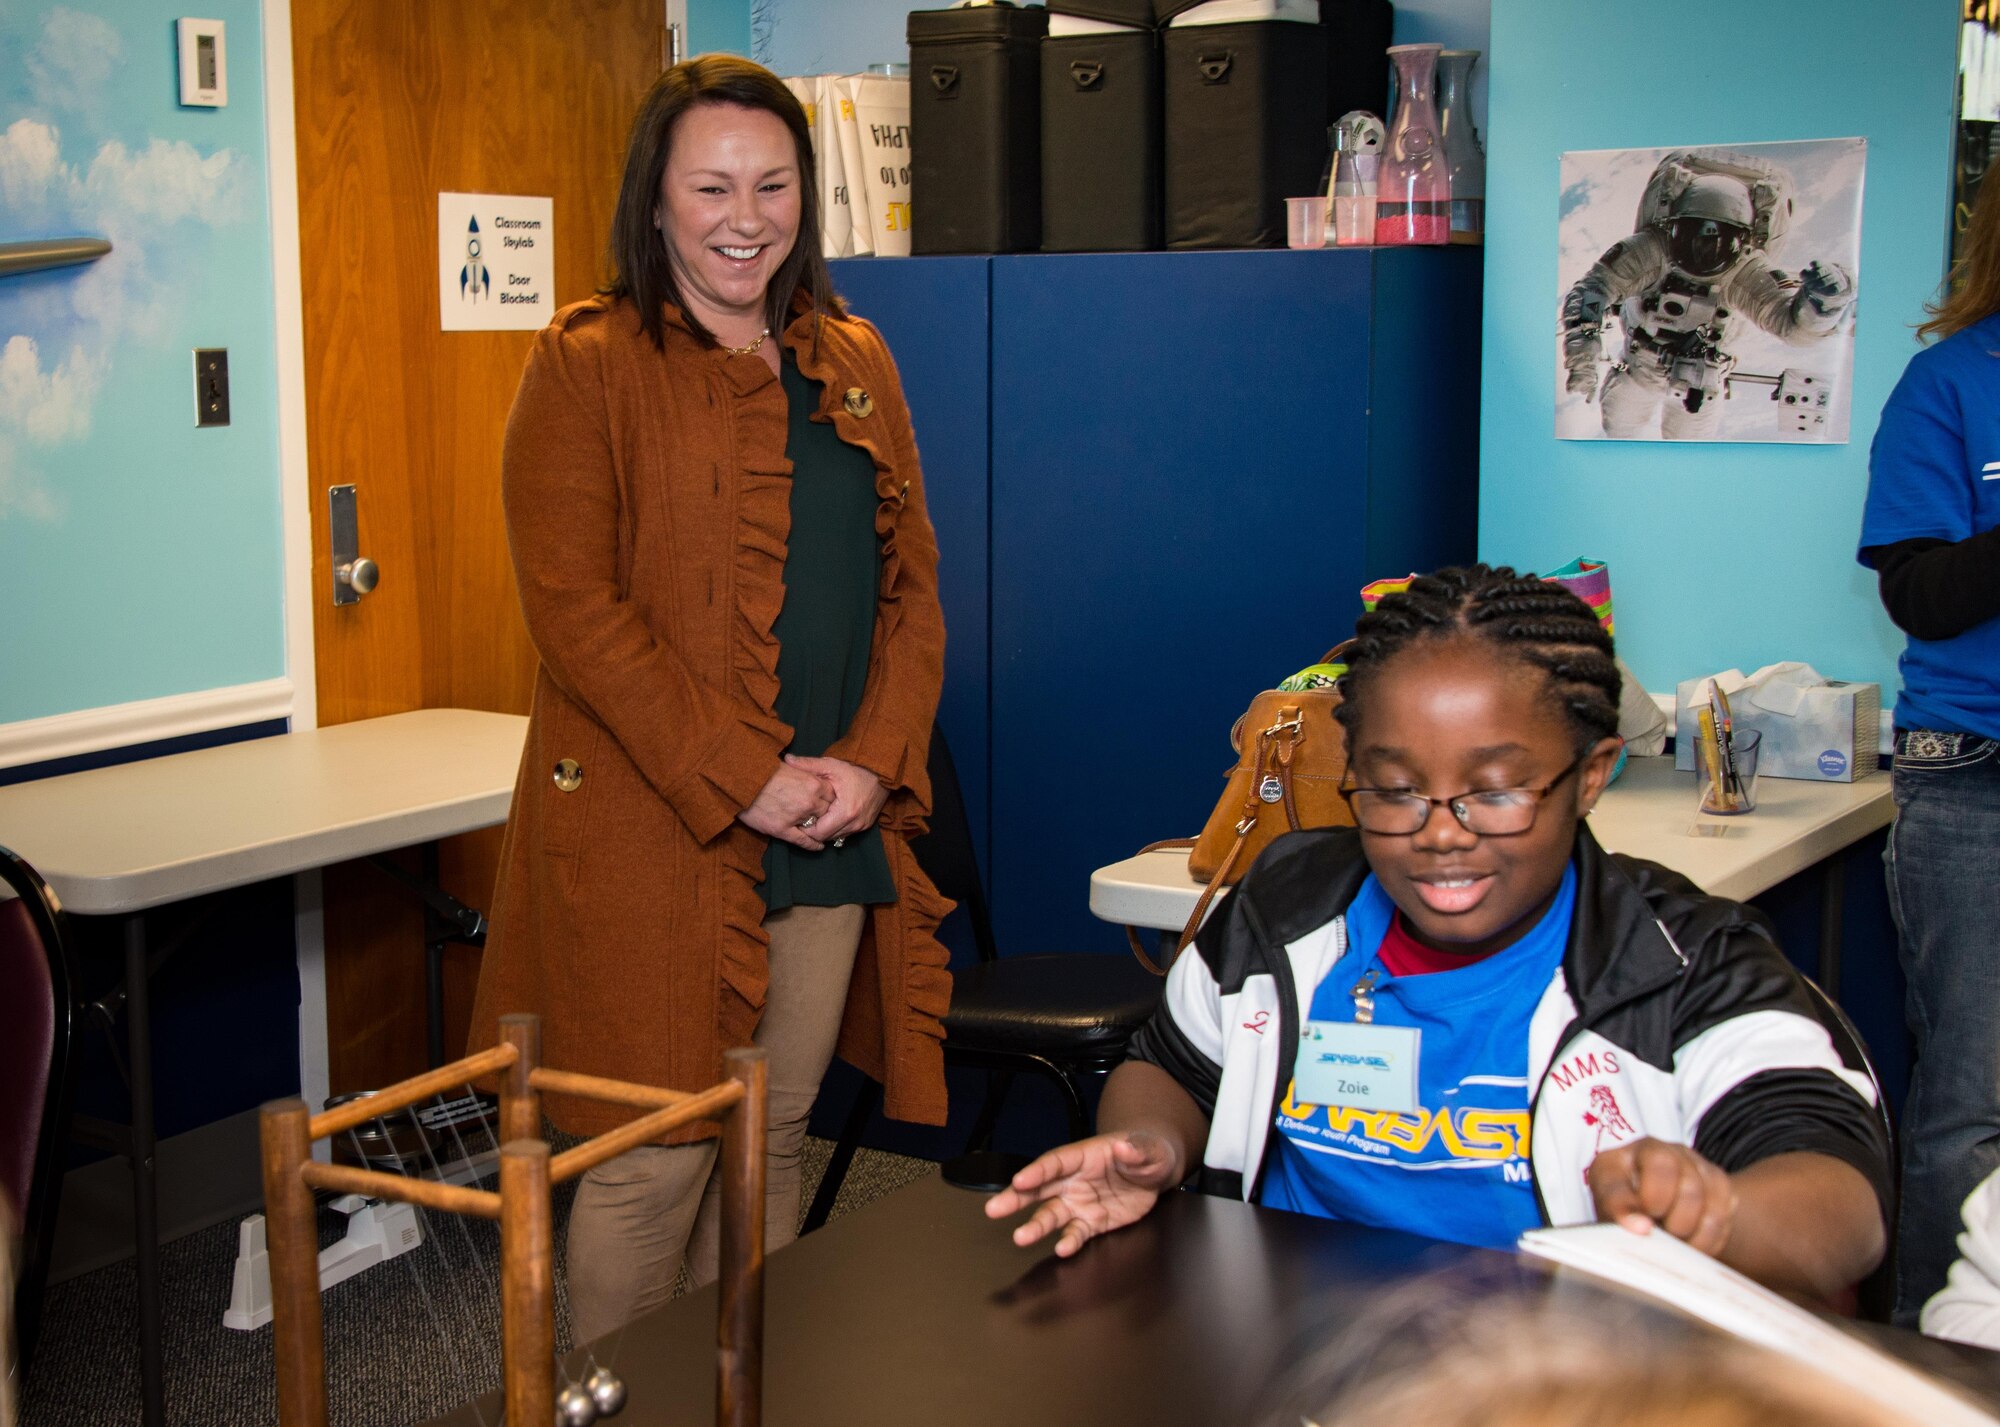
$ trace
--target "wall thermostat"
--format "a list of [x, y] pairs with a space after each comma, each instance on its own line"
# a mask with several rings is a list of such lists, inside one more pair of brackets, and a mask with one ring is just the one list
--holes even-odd
[[180, 104], [184, 106], [223, 107], [227, 102], [227, 85], [224, 22], [212, 19], [182, 18], [178, 20]]

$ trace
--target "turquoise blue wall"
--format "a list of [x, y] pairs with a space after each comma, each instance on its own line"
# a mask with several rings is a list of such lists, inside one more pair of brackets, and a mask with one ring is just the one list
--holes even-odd
[[689, 54], [697, 54], [720, 51], [747, 56], [751, 54], [751, 0], [688, 0]]
[[[1396, 43], [1436, 43], [1448, 48], [1490, 50], [1492, 0], [1396, 0], [1394, 36]], [[1489, 126], [1489, 90], [1487, 79], [1490, 57], [1489, 53], [1475, 64], [1470, 89], [1471, 108], [1476, 131], [1484, 140]]]
[[[854, 73], [873, 63], [907, 60], [906, 21], [909, 10], [928, 7], [923, 0], [766, 0], [760, 6], [768, 25], [754, 57], [780, 74]], [[938, 0], [937, 8], [943, 8], [947, 0]]]
[[[1547, 569], [1580, 554], [1611, 562], [1621, 650], [1651, 690], [1718, 668], [1802, 657], [1833, 677], [1880, 681], [1892, 699], [1899, 639], [1853, 557], [1870, 443], [1881, 407], [1916, 344], [1910, 328], [1943, 273], [1958, 14], [1957, 0], [1824, 0], [1806, 10], [1774, 0], [1685, 0], [1665, 16], [1654, 8], [1592, 0], [1529, 0], [1493, 6], [1481, 438], [1481, 553], [1485, 559]], [[1553, 431], [1557, 274], [1558, 155], [1569, 150], [1768, 142], [1856, 135], [1868, 139], [1851, 443], [1828, 447], [1555, 441]]]
[[[60, 6], [0, 0], [0, 242], [83, 232], [111, 237], [115, 253], [89, 267], [0, 280], [0, 702], [0, 722], [273, 678], [285, 672], [273, 316], [260, 15], [257, 0], [215, 0], [200, 13], [227, 23], [230, 104], [221, 110], [180, 109], [173, 20], [188, 9], [138, 0], [79, 0]], [[223, 346], [230, 351], [233, 425], [195, 430], [191, 350]]]

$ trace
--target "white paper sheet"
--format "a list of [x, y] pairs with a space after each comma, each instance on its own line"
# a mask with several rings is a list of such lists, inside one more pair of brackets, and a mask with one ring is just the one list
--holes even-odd
[[854, 109], [861, 164], [858, 184], [850, 169], [850, 185], [864, 193], [873, 251], [876, 256], [909, 256], [911, 251], [910, 124], [910, 87], [908, 79], [857, 74], [844, 81]]
[[872, 220], [869, 210], [859, 120], [853, 99], [851, 76], [829, 76], [825, 92], [827, 102], [822, 111], [823, 116], [830, 112], [829, 142], [837, 141], [843, 169], [842, 185], [851, 214], [851, 238], [847, 256], [872, 256], [875, 252]]
[[824, 257], [835, 258], [855, 255], [854, 223], [843, 150], [836, 128], [839, 76], [817, 76], [812, 78], [814, 105], [808, 116], [814, 133]]

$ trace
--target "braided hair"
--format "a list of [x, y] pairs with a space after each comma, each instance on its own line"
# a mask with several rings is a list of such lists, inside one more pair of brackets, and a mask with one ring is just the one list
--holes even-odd
[[1447, 568], [1413, 579], [1406, 590], [1387, 595], [1357, 622], [1355, 639], [1345, 652], [1347, 672], [1341, 681], [1342, 701], [1336, 712], [1351, 745], [1356, 738], [1359, 709], [1372, 682], [1395, 656], [1417, 642], [1462, 636], [1487, 640], [1505, 655], [1542, 670], [1582, 753], [1600, 739], [1617, 736], [1621, 677], [1614, 657], [1612, 639], [1588, 604], [1564, 587], [1508, 568], [1477, 564]]

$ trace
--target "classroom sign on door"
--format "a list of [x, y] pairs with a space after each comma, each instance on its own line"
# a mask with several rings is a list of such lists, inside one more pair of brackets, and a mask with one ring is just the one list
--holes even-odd
[[553, 312], [553, 198], [441, 192], [438, 197], [438, 230], [441, 331], [532, 330], [545, 326]]

